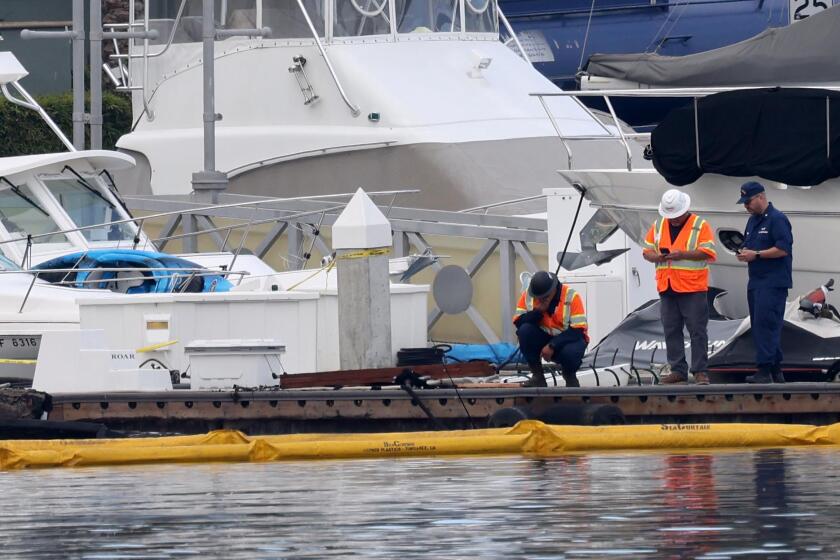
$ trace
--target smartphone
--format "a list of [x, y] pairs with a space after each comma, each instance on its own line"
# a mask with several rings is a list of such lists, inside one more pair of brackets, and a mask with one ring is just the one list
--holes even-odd
[[670, 250], [667, 248], [661, 248], [660, 250], [660, 254], [665, 255], [666, 255], [670, 253]]

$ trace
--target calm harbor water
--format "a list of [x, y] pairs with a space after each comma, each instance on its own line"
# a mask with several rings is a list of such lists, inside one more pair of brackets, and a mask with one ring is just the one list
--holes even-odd
[[840, 511], [840, 449], [792, 449], [705, 453], [592, 454], [543, 460], [519, 457], [414, 459], [122, 467], [1, 472], [0, 541], [2, 558], [87, 558], [91, 559], [176, 558], [536, 558], [840, 558], [840, 545], [835, 532]]

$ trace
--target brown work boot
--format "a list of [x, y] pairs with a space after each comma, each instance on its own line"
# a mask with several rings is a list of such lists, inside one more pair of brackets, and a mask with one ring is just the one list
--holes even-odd
[[522, 384], [523, 387], [547, 387], [547, 384], [542, 363], [537, 364], [529, 364], [529, 369], [532, 375], [530, 379]]
[[705, 372], [697, 372], [693, 374], [696, 385], [710, 385], [710, 380], [708, 374]]
[[673, 372], [660, 379], [661, 384], [683, 384], [687, 383], [687, 375], [686, 375]]

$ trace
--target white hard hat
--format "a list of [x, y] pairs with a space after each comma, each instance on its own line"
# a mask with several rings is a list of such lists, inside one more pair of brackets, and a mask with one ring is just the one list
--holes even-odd
[[671, 189], [663, 193], [658, 210], [660, 215], [667, 219], [672, 219], [683, 215], [689, 210], [690, 204], [690, 198], [688, 194], [682, 191], [675, 189]]

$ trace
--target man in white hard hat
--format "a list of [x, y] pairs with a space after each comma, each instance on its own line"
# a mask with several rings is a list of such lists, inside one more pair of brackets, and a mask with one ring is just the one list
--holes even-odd
[[668, 360], [672, 372], [660, 381], [665, 384], [684, 383], [688, 381], [689, 368], [686, 361], [683, 328], [688, 329], [691, 343], [691, 371], [697, 384], [709, 384], [709, 379], [707, 371], [708, 351], [708, 264], [717, 258], [711, 229], [707, 222], [689, 211], [690, 203], [689, 195], [677, 189], [671, 189], [663, 193], [658, 211], [661, 217], [652, 224], [643, 243], [643, 255], [646, 260], [655, 264], [657, 285], [661, 301], [660, 307]]

